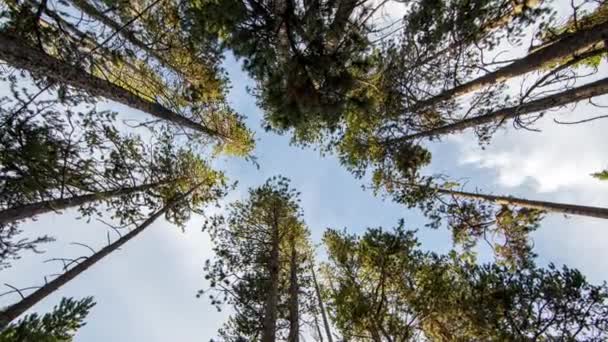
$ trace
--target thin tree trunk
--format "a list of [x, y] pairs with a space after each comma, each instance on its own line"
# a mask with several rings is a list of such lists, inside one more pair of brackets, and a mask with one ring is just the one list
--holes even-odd
[[39, 50], [26, 45], [17, 38], [5, 33], [0, 33], [0, 58], [16, 68], [27, 70], [37, 77], [48, 77], [60, 83], [64, 83], [70, 86], [84, 90], [95, 96], [101, 96], [107, 99], [112, 100], [142, 111], [163, 120], [169, 121], [175, 124], [190, 128], [213, 137], [224, 138], [221, 134], [172, 111], [160, 104], [148, 101], [119, 86], [90, 74], [80, 67], [67, 64]]
[[490, 113], [466, 119], [450, 124], [399, 138], [388, 140], [388, 143], [411, 140], [418, 138], [427, 138], [456, 133], [463, 130], [485, 124], [512, 119], [522, 115], [528, 114], [545, 110], [556, 107], [578, 102], [608, 93], [608, 77], [576, 88], [567, 90], [563, 92], [551, 95], [532, 101], [516, 106], [504, 108]]
[[564, 214], [582, 216], [592, 217], [604, 219], [608, 219], [608, 208], [595, 207], [561, 203], [543, 201], [531, 200], [506, 196], [498, 196], [460, 191], [437, 188], [436, 191], [440, 193], [464, 198], [484, 200], [498, 204], [511, 205], [531, 209], [535, 209]]
[[314, 323], [317, 335], [318, 335], [318, 340], [319, 342], [323, 342], [324, 341], [323, 336], [323, 334], [321, 330], [318, 318], [316, 313], [313, 314]]
[[291, 255], [290, 260], [290, 274], [289, 297], [289, 323], [290, 325], [288, 338], [288, 342], [299, 342], [299, 335], [300, 331], [299, 326], [299, 306], [298, 295], [299, 291], [298, 276], [298, 259], [296, 245], [295, 232], [291, 232], [290, 242]]
[[311, 263], [311, 271], [318, 303], [322, 318], [324, 326], [325, 331], [329, 342], [333, 342], [331, 331], [328, 319], [325, 310], [321, 293], [320, 287], [317, 281], [316, 275], [314, 269], [314, 264]]
[[268, 266], [269, 268], [269, 282], [270, 280], [265, 306], [265, 311], [263, 321], [263, 329], [261, 342], [275, 342], [277, 316], [278, 294], [279, 272], [279, 228], [276, 216], [274, 222], [272, 229], [272, 236], [270, 258]]
[[166, 204], [163, 208], [152, 215], [139, 226], [113, 243], [105, 247], [43, 286], [17, 303], [10, 306], [0, 313], [0, 330], [31, 308], [39, 302], [95, 264], [111, 253], [116, 250], [142, 232], [156, 220], [181, 201], [186, 198], [199, 187], [203, 184], [197, 185], [184, 194]]
[[91, 202], [104, 200], [109, 198], [127, 195], [148, 190], [169, 182], [169, 181], [152, 183], [127, 188], [123, 188], [107, 191], [71, 197], [33, 203], [7, 209], [0, 211], [0, 224], [3, 224], [23, 219], [30, 218], [34, 216], [50, 212], [79, 206]]
[[[162, 55], [153, 49], [147, 44], [138, 38], [133, 31], [122, 29], [121, 32], [122, 37], [138, 48], [144, 51], [149, 55], [158, 60], [161, 64], [177, 73], [178, 74], [187, 78], [188, 75], [183, 74], [183, 72], [177, 68], [173, 66], [171, 62]], [[82, 11], [94, 19], [115, 30], [119, 30], [123, 25], [115, 21], [100, 11], [87, 0], [71, 0], [72, 3]], [[155, 1], [159, 2], [160, 0]]]
[[484, 87], [504, 81], [508, 79], [522, 75], [558, 62], [572, 56], [600, 47], [604, 46], [604, 42], [608, 37], [608, 22], [597, 25], [591, 28], [583, 29], [568, 36], [555, 43], [531, 53], [506, 66], [451, 89], [445, 91], [440, 94], [419, 102], [415, 106], [415, 108], [421, 108], [434, 105], [440, 102], [478, 90]]
[[[100, 11], [92, 4], [87, 0], [70, 0], [71, 3], [77, 7], [83, 12], [92, 18], [98, 21], [112, 29], [117, 31], [120, 29], [121, 36], [134, 46], [144, 51], [151, 56], [156, 59], [162, 64], [170, 67], [169, 63], [167, 62], [165, 58], [152, 49], [145, 43], [138, 38], [133, 31], [124, 29], [122, 24], [115, 21], [111, 18]], [[157, 0], [157, 1], [151, 5], [153, 6], [161, 0]]]

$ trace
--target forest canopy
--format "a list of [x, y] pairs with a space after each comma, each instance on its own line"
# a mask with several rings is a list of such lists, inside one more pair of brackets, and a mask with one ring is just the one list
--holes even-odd
[[[171, 312], [162, 305], [183, 305], [183, 294], [190, 290], [188, 303], [223, 313], [196, 318], [200, 322], [214, 324], [213, 334], [187, 338], [238, 341], [602, 341], [608, 339], [608, 287], [605, 283], [564, 262], [590, 260], [591, 256], [551, 255], [543, 245], [573, 246], [567, 235], [547, 236], [560, 225], [577, 228], [589, 241], [603, 239], [587, 228], [608, 218], [608, 208], [598, 205], [606, 197], [581, 195], [589, 188], [604, 189], [608, 175], [604, 159], [587, 171], [564, 151], [548, 163], [568, 163], [576, 174], [566, 193], [544, 193], [527, 178], [558, 179], [539, 167], [541, 156], [526, 139], [512, 141], [522, 157], [521, 188], [501, 186], [478, 170], [491, 168], [499, 173], [506, 156], [495, 152], [493, 162], [465, 168], [459, 140], [487, 153], [506, 135], [548, 137], [545, 127], [560, 127], [562, 133], [597, 127], [606, 119], [608, 6], [605, 0], [476, 0], [372, 1], [330, 0], [0, 0], [0, 214], [0, 341], [75, 341], [90, 321], [107, 328], [128, 313], [100, 294], [110, 283], [116, 293], [131, 286], [143, 269], [155, 272], [155, 278], [140, 289], [142, 298], [170, 282], [174, 292], [149, 297], [133, 311]], [[183, 283], [169, 276], [197, 256], [196, 282]], [[165, 322], [141, 334], [169, 334], [190, 312], [184, 307], [172, 324]], [[602, 147], [562, 135], [575, 154], [593, 158], [587, 151]], [[98, 280], [103, 268], [128, 271]], [[342, 185], [363, 185], [365, 199]], [[323, 175], [322, 160], [330, 160], [334, 168]], [[125, 303], [142, 303], [135, 296], [124, 294]], [[45, 267], [28, 264], [43, 257]], [[68, 257], [76, 247], [82, 255]], [[175, 269], [162, 269], [169, 261]]]

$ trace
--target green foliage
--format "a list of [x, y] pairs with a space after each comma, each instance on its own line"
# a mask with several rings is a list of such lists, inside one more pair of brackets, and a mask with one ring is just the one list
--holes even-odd
[[608, 170], [602, 170], [602, 171], [591, 174], [591, 176], [599, 180], [605, 181], [603, 180], [608, 180]]
[[[298, 193], [290, 188], [288, 179], [281, 177], [273, 177], [260, 187], [249, 190], [249, 195], [247, 199], [229, 204], [227, 216], [215, 216], [206, 221], [203, 229], [209, 231], [214, 245], [215, 258], [205, 262], [205, 278], [209, 283], [209, 289], [199, 291], [198, 297], [206, 295], [219, 311], [223, 305], [231, 305], [235, 311], [219, 333], [221, 340], [230, 341], [259, 340], [262, 334], [265, 306], [272, 280], [273, 264], [278, 261], [278, 321], [278, 334], [283, 334], [288, 312], [288, 299], [291, 247], [291, 239], [295, 238], [297, 252], [298, 276], [302, 293], [307, 292], [307, 277], [303, 274], [310, 251], [308, 232], [301, 220]], [[279, 247], [278, 258], [273, 255], [273, 246]]]
[[345, 339], [352, 341], [417, 341], [422, 340], [445, 341], [528, 341], [539, 340], [600, 341], [608, 336], [608, 287], [590, 285], [579, 271], [564, 267], [560, 269], [551, 264], [545, 269], [530, 264], [514, 270], [497, 264], [478, 265], [462, 261], [456, 253], [444, 256], [421, 251], [413, 232], [405, 231], [402, 222], [392, 231], [385, 231], [380, 228], [369, 229], [360, 237], [329, 229], [323, 237], [329, 256], [324, 276], [331, 289], [326, 294], [334, 323]]
[[58, 306], [55, 306], [51, 313], [47, 313], [42, 316], [35, 314], [28, 315], [19, 321], [10, 325], [0, 332], [0, 341], [7, 342], [68, 342], [73, 341], [74, 334], [82, 327], [86, 324], [84, 321], [92, 307], [96, 304], [91, 296], [80, 300], [75, 300], [71, 298], [63, 298]]

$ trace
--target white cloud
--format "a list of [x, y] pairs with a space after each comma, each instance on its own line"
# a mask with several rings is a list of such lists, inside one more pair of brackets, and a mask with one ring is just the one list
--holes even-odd
[[[490, 144], [484, 151], [479, 147], [471, 133], [450, 139], [459, 145], [462, 153], [460, 162], [485, 169], [490, 169], [496, 173], [496, 183], [503, 187], [515, 187], [530, 183], [535, 190], [543, 193], [575, 188], [598, 194], [604, 194], [608, 184], [600, 182], [589, 175], [608, 166], [608, 147], [605, 143], [605, 135], [608, 130], [608, 121], [601, 120], [586, 124], [574, 125], [560, 125], [552, 122], [553, 114], [549, 114], [534, 127], [539, 128], [542, 132], [534, 132], [523, 130], [516, 130], [511, 127], [496, 134]], [[597, 115], [597, 109], [586, 105], [577, 107], [575, 112], [566, 116], [572, 120], [587, 116], [591, 107]], [[590, 196], [594, 201], [596, 196]]]

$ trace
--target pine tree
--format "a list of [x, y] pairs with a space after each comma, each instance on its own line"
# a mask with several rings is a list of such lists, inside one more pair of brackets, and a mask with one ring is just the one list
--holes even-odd
[[91, 296], [80, 300], [75, 300], [71, 298], [63, 298], [57, 307], [56, 305], [51, 313], [46, 313], [41, 317], [37, 314], [26, 315], [24, 318], [0, 331], [0, 340], [7, 342], [32, 342], [36, 341], [45, 342], [71, 342], [76, 332], [85, 325], [84, 321], [92, 307], [96, 304]]
[[249, 198], [235, 202], [229, 206], [227, 216], [216, 216], [206, 224], [214, 243], [215, 259], [205, 263], [206, 277], [209, 282], [209, 289], [199, 291], [199, 297], [207, 293], [213, 305], [220, 307], [224, 304], [233, 305], [235, 312], [219, 332], [220, 339], [228, 341], [273, 341], [280, 340], [295, 341], [299, 339], [302, 316], [306, 311], [301, 296], [309, 285], [305, 274], [306, 256], [310, 253], [307, 239], [308, 235], [301, 220], [301, 211], [297, 193], [289, 187], [289, 181], [281, 176], [269, 179], [263, 186], [249, 190]]
[[465, 262], [453, 251], [448, 257], [421, 251], [413, 231], [405, 231], [402, 221], [393, 231], [376, 228], [368, 229], [361, 237], [329, 229], [323, 237], [328, 251], [327, 277], [332, 279], [335, 289], [330, 295], [329, 307], [337, 327], [345, 339], [353, 341], [414, 341], [427, 339], [441, 341], [468, 340], [501, 341], [509, 340], [564, 339], [575, 341], [598, 340], [605, 338], [608, 331], [606, 310], [608, 290], [605, 285], [596, 286], [589, 284], [579, 272], [566, 267], [559, 269], [553, 265], [541, 268], [531, 265], [515, 270], [492, 264], [478, 265]]

